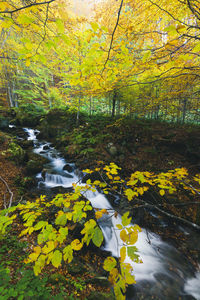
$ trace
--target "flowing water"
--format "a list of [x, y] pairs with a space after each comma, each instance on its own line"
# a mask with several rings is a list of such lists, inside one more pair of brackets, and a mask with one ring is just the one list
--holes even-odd
[[[132, 264], [137, 284], [128, 288], [127, 295], [127, 300], [141, 299], [180, 300], [178, 299], [190, 300], [195, 299], [200, 300], [200, 271], [195, 271], [188, 259], [174, 247], [168, 243], [164, 242], [159, 236], [151, 232], [147, 233], [144, 228], [139, 235], [138, 240], [135, 245], [143, 262], [142, 264], [137, 264], [127, 259], [127, 262]], [[37, 141], [37, 135], [38, 131], [26, 128], [24, 128], [28, 135], [28, 139], [34, 141], [34, 152], [50, 160], [45, 166], [45, 172], [41, 173], [37, 175], [38, 183], [38, 189], [44, 188], [49, 189], [57, 187], [68, 188], [72, 187], [72, 183], [79, 181], [78, 171], [73, 163], [68, 164], [72, 172], [68, 172], [63, 169], [67, 162], [61, 156], [58, 151], [53, 148], [50, 143]], [[114, 229], [116, 225], [121, 223], [121, 218], [119, 215], [116, 217], [112, 216], [114, 210], [104, 194], [97, 192], [88, 191], [85, 195], [95, 208], [104, 208], [109, 209], [110, 217], [105, 216], [98, 221], [104, 235], [105, 241], [104, 250], [111, 252], [113, 256], [119, 257], [119, 246], [120, 242], [119, 231]], [[192, 231], [193, 241], [200, 248], [199, 234]], [[185, 235], [189, 233], [185, 229]]]

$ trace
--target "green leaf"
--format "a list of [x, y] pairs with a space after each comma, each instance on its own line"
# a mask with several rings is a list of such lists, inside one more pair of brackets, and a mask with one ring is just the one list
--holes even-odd
[[51, 259], [53, 266], [57, 268], [61, 265], [62, 257], [62, 253], [58, 250], [57, 250], [53, 253], [52, 260]]
[[114, 259], [116, 258], [111, 257], [107, 257], [104, 262], [103, 268], [107, 271], [111, 271], [117, 264], [116, 260]]
[[130, 246], [128, 247], [127, 248], [127, 253], [130, 259], [133, 261], [138, 263], [139, 261], [139, 255], [135, 253], [139, 250], [134, 246]]
[[104, 239], [101, 229], [98, 227], [96, 227], [94, 233], [94, 234], [92, 238], [93, 243], [98, 247], [100, 247], [103, 241], [103, 237]]
[[127, 212], [123, 214], [122, 219], [122, 225], [125, 226], [129, 225], [131, 222], [131, 218], [132, 217], [128, 218], [129, 214], [129, 212]]
[[57, 225], [65, 226], [67, 222], [67, 219], [65, 214], [61, 214], [63, 215], [60, 215], [56, 218], [55, 223]]
[[72, 245], [69, 245], [65, 247], [63, 251], [64, 256], [63, 257], [64, 261], [66, 261], [67, 260], [69, 264], [72, 260], [73, 258], [73, 250], [71, 246]]
[[39, 221], [34, 227], [35, 230], [39, 230], [48, 224], [46, 221]]

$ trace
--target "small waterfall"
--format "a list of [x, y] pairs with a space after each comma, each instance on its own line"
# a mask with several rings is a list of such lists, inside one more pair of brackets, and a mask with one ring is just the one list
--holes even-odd
[[46, 173], [45, 175], [45, 179], [44, 183], [46, 186], [51, 188], [52, 187], [63, 186], [61, 187], [67, 188], [72, 187], [72, 183], [76, 182], [74, 177], [72, 178], [65, 177], [57, 174], [50, 174]]
[[28, 140], [36, 140], [37, 139], [36, 135], [40, 132], [37, 130], [27, 128], [23, 128], [26, 133], [27, 131], [28, 136]]

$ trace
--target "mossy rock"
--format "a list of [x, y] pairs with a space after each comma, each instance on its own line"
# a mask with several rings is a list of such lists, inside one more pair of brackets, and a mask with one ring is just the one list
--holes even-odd
[[48, 161], [47, 159], [39, 155], [32, 153], [27, 156], [29, 156], [29, 160], [26, 165], [26, 168], [25, 173], [28, 175], [33, 175], [38, 173], [42, 171], [43, 169], [44, 163], [45, 165]]

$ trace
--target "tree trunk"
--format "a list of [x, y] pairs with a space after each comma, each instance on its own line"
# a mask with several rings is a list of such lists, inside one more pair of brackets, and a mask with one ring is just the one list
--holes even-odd
[[116, 102], [117, 96], [116, 91], [114, 91], [113, 99], [112, 104], [112, 117], [116, 116], [115, 115]]
[[185, 122], [186, 113], [187, 103], [187, 99], [184, 99], [183, 102], [183, 107], [182, 120], [183, 125]]

